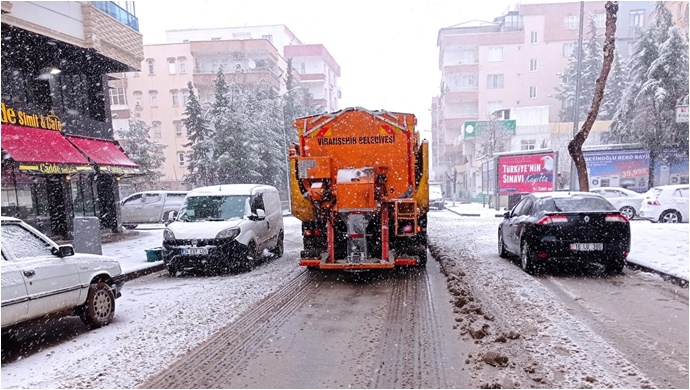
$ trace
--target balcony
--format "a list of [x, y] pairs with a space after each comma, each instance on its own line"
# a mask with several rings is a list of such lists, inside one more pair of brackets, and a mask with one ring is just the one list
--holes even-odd
[[92, 3], [94, 7], [104, 12], [110, 16], [117, 20], [121, 23], [129, 27], [138, 32], [139, 33], [138, 18], [127, 11], [123, 9], [113, 2], [107, 1], [93, 1]]

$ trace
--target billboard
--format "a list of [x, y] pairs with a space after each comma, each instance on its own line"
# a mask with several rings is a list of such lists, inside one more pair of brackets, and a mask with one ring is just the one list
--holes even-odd
[[498, 192], [500, 195], [538, 192], [549, 192], [554, 190], [554, 173], [556, 157], [554, 152], [541, 153], [525, 155], [505, 156], [498, 158]]
[[590, 189], [602, 187], [623, 187], [638, 192], [644, 192], [648, 189], [649, 169], [649, 152], [642, 149], [626, 150], [586, 151], [582, 152], [587, 165]]

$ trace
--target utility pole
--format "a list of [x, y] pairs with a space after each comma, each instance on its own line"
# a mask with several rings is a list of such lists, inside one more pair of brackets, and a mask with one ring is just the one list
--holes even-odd
[[[576, 87], [574, 107], [573, 133], [573, 139], [578, 132], [579, 120], [579, 105], [580, 91], [581, 89], [580, 84], [582, 57], [583, 34], [584, 16], [584, 1], [581, 1], [580, 6], [579, 29], [577, 60]], [[577, 172], [575, 164], [571, 157], [570, 185], [569, 190], [574, 191], [576, 182]]]

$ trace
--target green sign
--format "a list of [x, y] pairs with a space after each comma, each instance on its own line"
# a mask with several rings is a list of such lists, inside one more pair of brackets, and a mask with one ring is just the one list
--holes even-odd
[[516, 129], [516, 120], [498, 120], [496, 121], [466, 121], [463, 126], [464, 137], [467, 138], [480, 136], [490, 130], [492, 126], [495, 126], [495, 132], [499, 132], [505, 134], [515, 135]]

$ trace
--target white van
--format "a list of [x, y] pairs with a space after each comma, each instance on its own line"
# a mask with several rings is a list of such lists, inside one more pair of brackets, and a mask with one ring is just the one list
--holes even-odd
[[192, 267], [197, 268], [209, 268], [219, 271], [227, 271], [231, 268], [238, 268], [245, 271], [251, 270], [263, 256], [265, 250], [270, 251], [276, 257], [282, 256], [284, 231], [281, 203], [277, 189], [271, 186], [251, 184], [231, 184], [210, 186], [193, 189], [186, 196], [178, 215], [171, 216], [171, 222], [164, 231], [162, 254], [167, 269], [173, 277], [181, 269]]
[[122, 226], [130, 230], [135, 228], [140, 224], [153, 224], [164, 223], [169, 219], [169, 215], [179, 210], [188, 191], [162, 191], [149, 191], [139, 192], [122, 199], [120, 208], [121, 210]]

